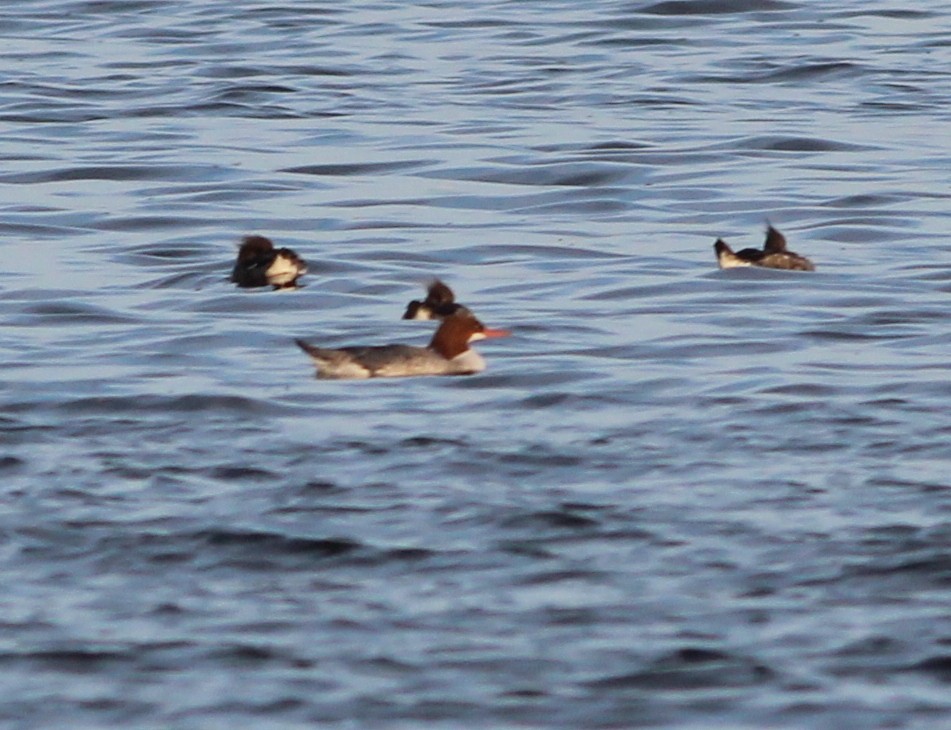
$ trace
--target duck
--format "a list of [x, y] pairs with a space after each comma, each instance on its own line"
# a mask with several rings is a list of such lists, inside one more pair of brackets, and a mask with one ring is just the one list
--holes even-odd
[[353, 346], [331, 349], [316, 347], [301, 339], [295, 339], [295, 343], [311, 358], [316, 368], [316, 377], [322, 379], [366, 379], [370, 378], [442, 375], [470, 375], [484, 371], [487, 364], [480, 354], [469, 346], [477, 340], [510, 336], [509, 330], [488, 328], [468, 310], [460, 310], [444, 318], [426, 347], [397, 344], [373, 346]]
[[434, 279], [428, 286], [426, 299], [422, 300], [413, 300], [409, 302], [402, 318], [406, 320], [442, 320], [451, 315], [466, 309], [463, 305], [456, 303], [454, 294], [450, 287], [438, 279]]
[[750, 266], [778, 269], [808, 271], [814, 271], [816, 266], [807, 258], [787, 250], [785, 235], [769, 224], [763, 250], [748, 248], [734, 252], [726, 242], [718, 238], [714, 245], [718, 263], [721, 269]]
[[240, 287], [248, 288], [272, 286], [276, 289], [291, 289], [297, 287], [297, 279], [307, 271], [305, 261], [292, 250], [288, 248], [276, 249], [272, 241], [267, 237], [257, 234], [245, 236], [242, 240], [230, 280]]

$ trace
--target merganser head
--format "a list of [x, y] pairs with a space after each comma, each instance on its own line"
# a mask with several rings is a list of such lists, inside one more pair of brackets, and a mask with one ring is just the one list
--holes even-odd
[[488, 328], [466, 308], [446, 317], [435, 333], [428, 347], [448, 359], [453, 359], [469, 350], [469, 344], [475, 341], [491, 338], [505, 337], [511, 334], [508, 330]]

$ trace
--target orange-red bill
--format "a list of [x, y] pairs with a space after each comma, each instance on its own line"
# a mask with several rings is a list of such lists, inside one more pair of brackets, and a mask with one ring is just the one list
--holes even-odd
[[506, 337], [511, 335], [510, 330], [485, 328], [482, 333], [485, 338], [491, 338]]

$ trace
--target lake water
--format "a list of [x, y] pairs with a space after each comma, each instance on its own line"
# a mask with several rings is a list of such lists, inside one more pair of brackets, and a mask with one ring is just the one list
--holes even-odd
[[[951, 7], [944, 3], [675, 0], [656, 2], [397, 2], [25, 0], [0, 9], [0, 489], [0, 723], [9, 728], [855, 728], [935, 728], [951, 718], [951, 238]], [[480, 344], [490, 369], [471, 378], [320, 382], [293, 337], [328, 345], [427, 341], [433, 325], [399, 320], [405, 304], [438, 275], [490, 326], [513, 329], [514, 337]], [[311, 268], [298, 291], [237, 290], [227, 280], [240, 236], [257, 231], [299, 251]], [[767, 219], [818, 266], [816, 273], [716, 269], [712, 243], [720, 235], [738, 247], [761, 245]]]

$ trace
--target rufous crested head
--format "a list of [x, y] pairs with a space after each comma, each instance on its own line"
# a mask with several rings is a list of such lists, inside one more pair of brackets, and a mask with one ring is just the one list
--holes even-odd
[[470, 343], [483, 339], [505, 337], [511, 334], [508, 330], [488, 328], [466, 308], [446, 317], [435, 333], [429, 345], [430, 348], [447, 359], [452, 359], [468, 350]]

